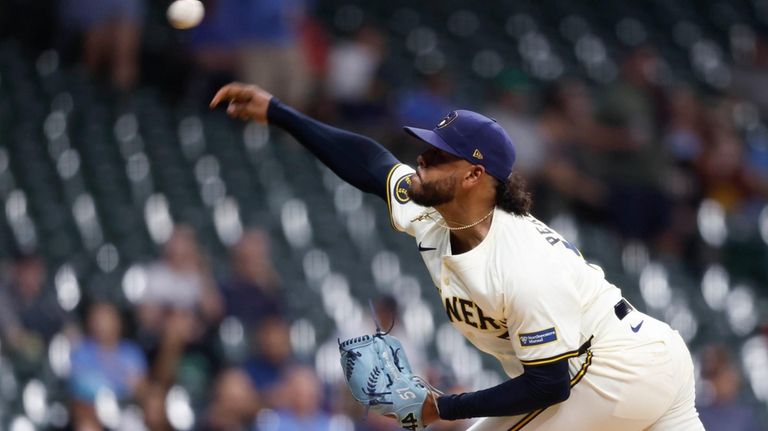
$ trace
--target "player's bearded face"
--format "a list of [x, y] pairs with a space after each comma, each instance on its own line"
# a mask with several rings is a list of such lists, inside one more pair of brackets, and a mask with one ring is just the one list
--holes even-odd
[[456, 186], [453, 175], [446, 177], [429, 181], [420, 180], [414, 181], [410, 189], [409, 194], [412, 201], [419, 205], [427, 207], [433, 207], [450, 202], [454, 196]]
[[409, 196], [414, 203], [427, 207], [433, 207], [450, 202], [454, 197], [456, 189], [455, 173], [452, 169], [451, 164], [457, 162], [458, 158], [435, 148], [430, 147], [417, 158], [418, 167], [417, 172], [413, 179], [409, 192]]

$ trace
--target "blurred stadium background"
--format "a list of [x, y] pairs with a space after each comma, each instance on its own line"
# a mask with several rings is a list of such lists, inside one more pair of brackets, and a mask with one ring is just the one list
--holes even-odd
[[[411, 239], [391, 233], [384, 204], [349, 187], [281, 132], [253, 124], [244, 126], [206, 108], [216, 87], [233, 79], [261, 84], [279, 97], [324, 120], [376, 137], [405, 161], [412, 161], [420, 148], [399, 130], [402, 124], [430, 127], [455, 106], [492, 114], [513, 135], [519, 148], [518, 168], [528, 176], [535, 200], [534, 213], [576, 244], [640, 308], [671, 323], [688, 342], [697, 363], [699, 407], [708, 430], [768, 430], [768, 30], [768, 0], [601, 2], [564, 0], [496, 1], [206, 0], [207, 14], [200, 28], [174, 31], [164, 19], [169, 0], [3, 0], [0, 4], [0, 268], [0, 429], [241, 430], [390, 430], [393, 424], [371, 416], [366, 422], [340, 382], [336, 339], [373, 329], [367, 301], [384, 321], [394, 320], [419, 368], [439, 387], [456, 391], [488, 386], [501, 380], [500, 368], [452, 331]], [[441, 424], [441, 430], [465, 430], [467, 423]]]

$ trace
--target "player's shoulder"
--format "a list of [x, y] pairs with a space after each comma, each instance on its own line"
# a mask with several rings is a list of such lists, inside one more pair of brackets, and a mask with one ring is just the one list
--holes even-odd
[[502, 267], [510, 270], [505, 270], [506, 276], [515, 279], [539, 278], [545, 276], [551, 276], [560, 270], [557, 259], [557, 254], [553, 252], [553, 241], [561, 241], [561, 237], [546, 225], [531, 215], [517, 215], [497, 210], [499, 224], [496, 239], [496, 245], [498, 257], [502, 262]]
[[500, 214], [499, 221], [504, 235], [520, 239], [530, 240], [530, 243], [525, 244], [526, 248], [533, 246], [542, 246], [549, 245], [553, 238], [562, 238], [559, 233], [531, 214], [519, 215], [514, 214], [503, 211], [496, 211]]
[[391, 198], [397, 203], [402, 204], [410, 203], [409, 193], [411, 182], [411, 176], [415, 173], [415, 169], [408, 165], [398, 163], [390, 169], [387, 179], [387, 185], [391, 194]]
[[517, 274], [523, 268], [530, 265], [531, 260], [531, 244], [535, 238], [531, 238], [529, 223], [524, 216], [509, 213], [497, 208], [492, 224], [492, 256], [488, 256], [494, 261], [499, 271], [507, 276]]
[[501, 246], [520, 251], [530, 250], [531, 247], [536, 247], [538, 242], [536, 239], [542, 234], [540, 232], [547, 226], [530, 214], [522, 215], [513, 214], [502, 210], [497, 210], [495, 216], [499, 224], [499, 235], [501, 240]]
[[419, 214], [424, 211], [424, 208], [418, 205], [411, 200], [409, 195], [411, 183], [411, 179], [415, 171], [412, 167], [402, 164], [396, 164], [389, 171], [386, 182], [386, 199], [391, 225], [395, 230], [408, 233], [412, 236], [416, 234], [415, 230], [414, 221], [418, 220]]

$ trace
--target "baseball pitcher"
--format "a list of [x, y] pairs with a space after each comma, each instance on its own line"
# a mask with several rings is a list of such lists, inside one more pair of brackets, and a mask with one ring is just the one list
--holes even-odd
[[340, 343], [342, 367], [353, 395], [375, 412], [393, 416], [404, 429], [419, 430], [436, 421], [483, 417], [470, 430], [607, 431], [625, 430], [682, 431], [704, 430], [694, 405], [694, 375], [691, 357], [682, 338], [666, 324], [635, 309], [605, 277], [602, 269], [585, 261], [573, 245], [529, 213], [530, 199], [522, 180], [512, 169], [515, 159], [515, 146], [505, 131], [493, 120], [472, 111], [453, 110], [431, 130], [406, 127], [406, 132], [429, 145], [417, 159], [416, 169], [403, 164], [374, 140], [315, 121], [287, 106], [259, 87], [235, 83], [221, 87], [211, 102], [211, 108], [226, 102], [228, 115], [242, 120], [268, 123], [286, 130], [340, 177], [361, 190], [385, 199], [393, 228], [413, 237], [452, 323], [475, 347], [499, 359], [510, 379], [497, 386], [470, 393], [442, 395], [413, 374], [398, 340], [380, 331]]

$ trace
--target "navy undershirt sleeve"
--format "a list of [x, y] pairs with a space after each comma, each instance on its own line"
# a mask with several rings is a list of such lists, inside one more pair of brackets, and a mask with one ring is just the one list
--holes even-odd
[[343, 180], [365, 192], [374, 194], [386, 200], [388, 186], [386, 182], [389, 172], [399, 161], [387, 150], [373, 139], [347, 131], [335, 128], [298, 112], [273, 97], [268, 108], [267, 117], [269, 124], [276, 125], [288, 132]]
[[509, 380], [494, 387], [474, 392], [442, 396], [437, 399], [438, 407], [441, 419], [452, 420], [481, 417], [513, 416], [544, 408], [563, 401], [569, 397], [570, 391], [570, 379], [568, 371], [568, 361], [565, 359], [551, 364], [532, 366], [524, 366], [524, 374]]

